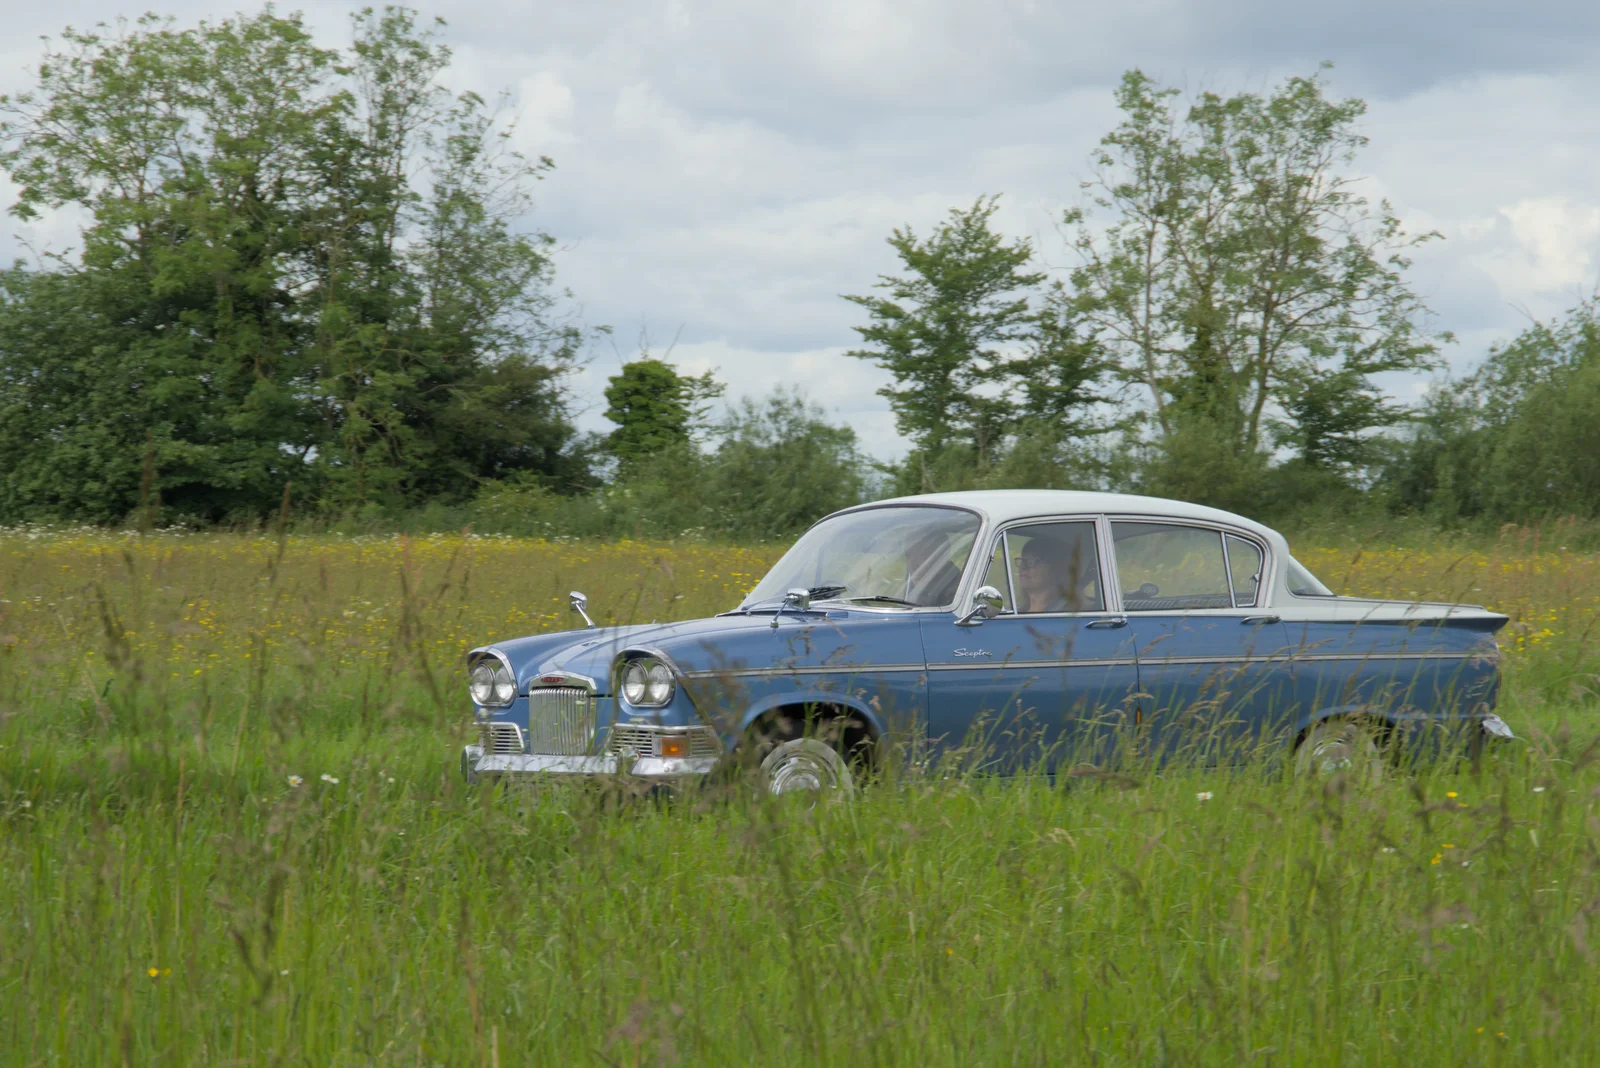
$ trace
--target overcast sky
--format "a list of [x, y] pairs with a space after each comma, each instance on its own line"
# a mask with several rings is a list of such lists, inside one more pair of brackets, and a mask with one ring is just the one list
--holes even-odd
[[[869, 452], [887, 458], [905, 449], [877, 389], [885, 380], [871, 365], [844, 357], [862, 315], [838, 294], [863, 292], [897, 263], [883, 239], [898, 224], [924, 231], [950, 208], [989, 192], [1004, 194], [1001, 225], [1033, 240], [1046, 264], [1070, 263], [1054, 222], [1076, 195], [1095, 141], [1117, 122], [1110, 92], [1123, 71], [1136, 65], [1165, 83], [1222, 90], [1259, 89], [1332, 60], [1331, 91], [1367, 98], [1369, 147], [1360, 164], [1370, 198], [1388, 197], [1411, 230], [1437, 229], [1447, 238], [1419, 254], [1412, 281], [1459, 340], [1448, 356], [1465, 368], [1536, 315], [1554, 315], [1595, 289], [1600, 271], [1600, 5], [1587, 0], [1356, 0], [1333, 6], [1247, 0], [1126, 0], [1118, 5], [1040, 0], [812, 0], [804, 5], [728, 0], [586, 0], [508, 5], [461, 0], [420, 11], [445, 16], [456, 59], [446, 78], [452, 88], [514, 94], [523, 147], [555, 158], [532, 222], [562, 241], [557, 271], [588, 322], [616, 329], [573, 384], [585, 428], [606, 430], [600, 389], [644, 333], [689, 373], [713, 369], [737, 397], [792, 383], [856, 428]], [[67, 0], [51, 4], [8, 4], [0, 54], [0, 93], [27, 88], [45, 36], [140, 11], [103, 0]], [[0, 257], [71, 245], [72, 219], [55, 218], [31, 227], [4, 220]], [[346, 5], [279, 5], [304, 12], [330, 45], [347, 41]], [[157, 8], [186, 22], [225, 16], [239, 7], [186, 1]], [[1425, 382], [1396, 381], [1395, 392], [1413, 396]], [[0, 177], [0, 198], [11, 204], [15, 190]]]

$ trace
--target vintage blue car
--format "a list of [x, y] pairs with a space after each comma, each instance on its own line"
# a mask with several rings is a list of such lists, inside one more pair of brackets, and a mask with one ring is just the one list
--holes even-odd
[[[1303, 773], [1352, 768], [1376, 774], [1398, 754], [1435, 750], [1431, 739], [1511, 736], [1494, 712], [1499, 680], [1496, 634], [1508, 618], [1476, 606], [1336, 597], [1291, 555], [1282, 535], [1238, 515], [1181, 502], [1120, 494], [1019, 490], [934, 494], [887, 500], [834, 513], [810, 527], [736, 609], [705, 620], [567, 631], [512, 639], [474, 649], [467, 661], [479, 739], [461, 754], [467, 778], [569, 775], [681, 780], [743, 759], [771, 792], [851, 788], [859, 774], [892, 750], [923, 764], [1046, 771], [1130, 759], [1232, 761], [1278, 746]], [[575, 592], [572, 606], [588, 621], [585, 599]]]

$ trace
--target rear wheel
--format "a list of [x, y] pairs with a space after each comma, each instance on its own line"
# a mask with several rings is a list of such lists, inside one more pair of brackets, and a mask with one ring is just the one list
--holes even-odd
[[1295, 772], [1300, 777], [1327, 777], [1342, 773], [1364, 782], [1375, 782], [1383, 778], [1386, 770], [1384, 756], [1377, 731], [1369, 721], [1353, 718], [1335, 718], [1320, 722], [1312, 727], [1295, 753]]

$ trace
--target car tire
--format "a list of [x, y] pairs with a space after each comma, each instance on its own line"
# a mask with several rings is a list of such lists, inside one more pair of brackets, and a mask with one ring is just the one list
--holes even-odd
[[815, 799], [830, 798], [841, 799], [850, 797], [855, 791], [855, 778], [848, 759], [826, 738], [804, 735], [793, 720], [784, 720], [766, 733], [761, 742], [757, 782], [762, 792], [770, 795], [809, 794]]
[[1347, 774], [1361, 782], [1378, 782], [1386, 775], [1387, 764], [1378, 732], [1368, 720], [1354, 717], [1334, 717], [1314, 724], [1296, 749], [1293, 767], [1298, 778], [1326, 778], [1336, 774]]

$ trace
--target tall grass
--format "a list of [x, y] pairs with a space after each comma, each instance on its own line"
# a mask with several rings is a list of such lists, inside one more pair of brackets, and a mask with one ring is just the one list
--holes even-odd
[[141, 538], [85, 536], [0, 539], [0, 1049], [8, 1063], [983, 1063], [1589, 1063], [1600, 1038], [1594, 989], [1600, 905], [1600, 749], [1586, 686], [1600, 562], [1546, 547], [1426, 564], [1374, 551], [1323, 573], [1353, 590], [1448, 598], [1470, 578], [1478, 600], [1556, 614], [1508, 651], [1506, 716], [1529, 741], [1480, 763], [1432, 765], [1378, 784], [1293, 781], [1280, 765], [1014, 780], [899, 773], [847, 805], [795, 806], [734, 791], [639, 799], [605, 788], [497, 792], [464, 787], [454, 764], [465, 721], [459, 653], [492, 638], [569, 625], [564, 594], [576, 586], [610, 619], [682, 618], [728, 607], [777, 550], [468, 539]]

